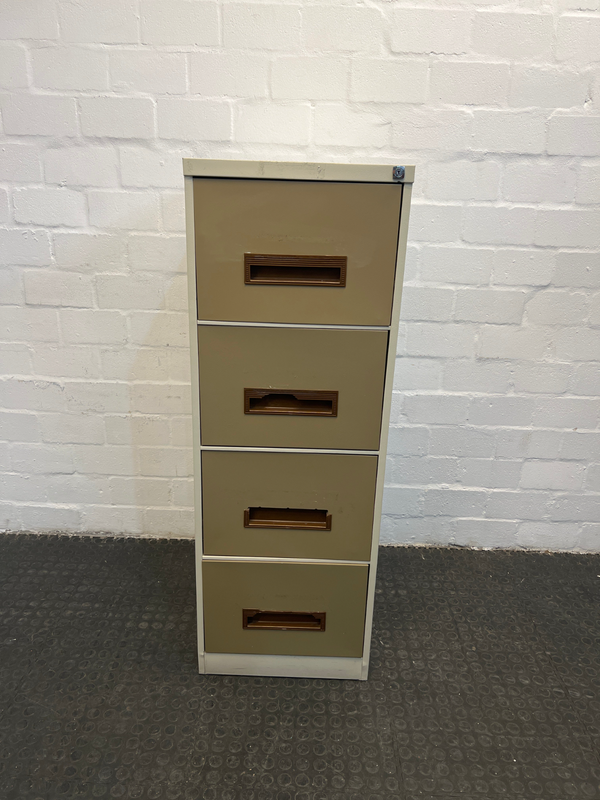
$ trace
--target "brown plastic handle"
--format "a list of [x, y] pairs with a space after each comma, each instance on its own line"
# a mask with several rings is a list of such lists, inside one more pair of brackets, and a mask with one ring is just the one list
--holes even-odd
[[314, 286], [329, 287], [345, 287], [346, 283], [347, 261], [347, 256], [289, 255], [244, 253], [244, 268], [245, 284], [250, 285]]
[[280, 389], [266, 389], [244, 388], [244, 414], [251, 414], [328, 416], [336, 418], [338, 406], [338, 391], [315, 391]]
[[271, 630], [294, 631], [325, 631], [326, 617], [326, 612], [291, 612], [269, 611], [254, 609], [243, 609], [243, 628], [249, 630]]
[[261, 507], [251, 507], [244, 510], [244, 528], [266, 528], [331, 531], [332, 515], [327, 510]]

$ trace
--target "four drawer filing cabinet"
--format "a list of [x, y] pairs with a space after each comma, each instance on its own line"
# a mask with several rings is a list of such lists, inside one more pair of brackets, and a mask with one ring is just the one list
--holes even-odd
[[367, 679], [384, 470], [413, 168], [373, 165], [244, 162], [184, 159], [190, 312], [195, 489], [199, 663], [201, 673]]

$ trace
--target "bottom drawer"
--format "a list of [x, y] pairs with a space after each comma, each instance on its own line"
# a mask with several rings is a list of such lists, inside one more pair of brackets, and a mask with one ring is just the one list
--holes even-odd
[[368, 565], [239, 562], [204, 561], [202, 565], [205, 648], [206, 652], [289, 655], [362, 657], [368, 573]]

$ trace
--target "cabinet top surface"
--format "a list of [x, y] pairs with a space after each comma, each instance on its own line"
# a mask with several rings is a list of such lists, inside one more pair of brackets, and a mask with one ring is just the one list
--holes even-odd
[[[408, 184], [414, 182], [414, 165], [388, 164], [364, 164], [246, 161], [183, 158], [183, 174], [189, 177], [211, 177], [286, 180], [372, 182]], [[398, 166], [404, 167], [403, 177], [393, 177]]]

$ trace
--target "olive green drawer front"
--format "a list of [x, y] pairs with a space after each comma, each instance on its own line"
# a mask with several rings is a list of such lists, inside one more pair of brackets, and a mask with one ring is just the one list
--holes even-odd
[[[362, 656], [368, 571], [367, 565], [348, 565], [230, 562], [204, 561], [202, 568], [204, 607], [205, 648], [207, 652], [224, 653], [358, 657]], [[247, 618], [251, 612], [259, 612], [255, 617], [290, 618], [293, 626], [295, 617], [303, 624], [306, 617], [314, 616], [316, 623], [322, 621], [325, 629], [280, 630], [244, 627], [244, 610]]]
[[368, 561], [370, 557], [377, 464], [377, 456], [202, 451], [203, 498], [202, 513], [204, 552], [210, 555], [225, 555], [354, 560]]
[[[196, 178], [194, 182], [195, 241], [199, 320], [251, 321], [370, 325], [390, 325], [402, 186], [397, 184], [342, 183]], [[270, 285], [246, 283], [245, 254], [269, 256], [288, 256], [345, 257], [347, 261], [345, 285], [311, 285], [311, 269], [301, 271], [284, 258], [278, 271], [276, 258], [266, 270], [259, 271], [259, 280], [276, 281]], [[328, 269], [335, 276], [335, 266]]]
[[[388, 333], [384, 331], [374, 331], [208, 326], [198, 327], [201, 434], [203, 445], [378, 450], [379, 444]], [[327, 410], [325, 415], [261, 413], [246, 413], [245, 390], [260, 390], [276, 393], [275, 397], [292, 397], [285, 392], [297, 392], [303, 403], [301, 392], [322, 392], [336, 399], [319, 401]]]

